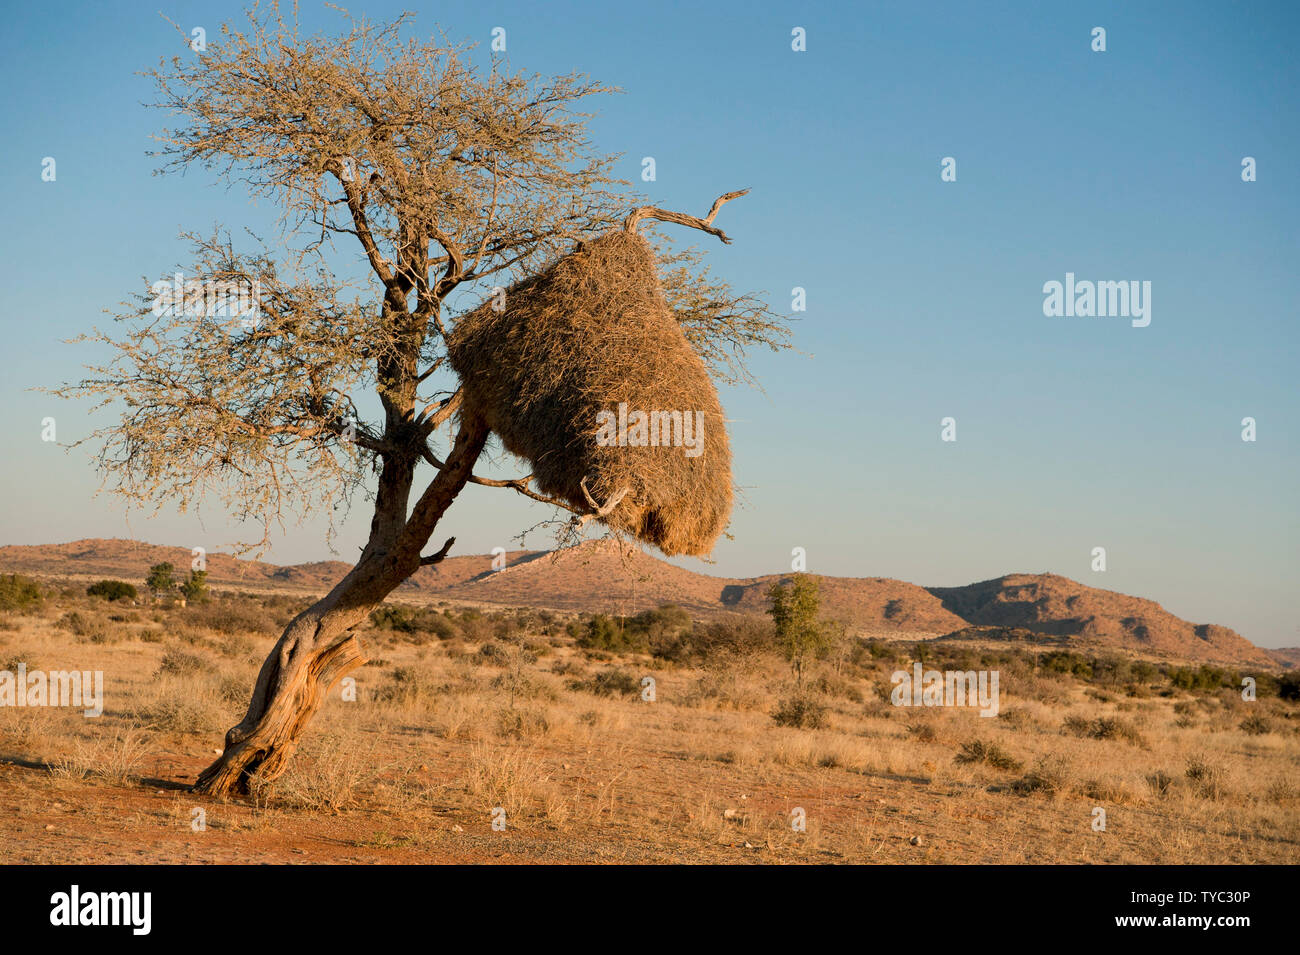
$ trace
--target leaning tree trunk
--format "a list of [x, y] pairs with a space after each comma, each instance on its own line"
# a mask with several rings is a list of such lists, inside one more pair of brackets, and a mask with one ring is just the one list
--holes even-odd
[[193, 790], [213, 795], [247, 792], [251, 776], [272, 780], [284, 771], [305, 728], [331, 688], [347, 674], [366, 662], [352, 628], [362, 622], [390, 593], [417, 570], [423, 561], [420, 553], [443, 514], [463, 488], [486, 441], [488, 428], [481, 420], [465, 420], [450, 455], [407, 518], [405, 514], [415, 462], [409, 458], [387, 463], [380, 482], [370, 540], [358, 563], [329, 594], [292, 620], [261, 668], [247, 713], [241, 721], [226, 733], [224, 753], [198, 777]]

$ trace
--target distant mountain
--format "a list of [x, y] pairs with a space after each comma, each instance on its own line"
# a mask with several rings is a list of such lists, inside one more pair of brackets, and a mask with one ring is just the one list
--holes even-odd
[[1175, 656], [1201, 660], [1273, 663], [1271, 656], [1230, 629], [1212, 624], [1194, 624], [1177, 617], [1153, 601], [1087, 586], [1054, 574], [1014, 574], [960, 587], [928, 589], [948, 610], [975, 625], [1024, 628], [1042, 634], [1083, 638], [1099, 645], [1159, 651]]
[[[818, 575], [823, 614], [867, 634], [944, 635], [972, 627], [1017, 628], [1095, 647], [1123, 648], [1207, 662], [1285, 665], [1288, 659], [1260, 649], [1227, 627], [1183, 621], [1152, 601], [1095, 588], [1053, 574], [1014, 574], [960, 587], [923, 587], [890, 578], [844, 578]], [[456, 556], [422, 569], [394, 593], [394, 599], [422, 600], [434, 598], [506, 606], [528, 606], [562, 610], [629, 614], [673, 602], [702, 617], [764, 613], [771, 584], [790, 580], [791, 573], [743, 579], [711, 576], [671, 565], [633, 546], [605, 539], [558, 551], [517, 551], [506, 553], [505, 569], [494, 571], [490, 555]], [[92, 539], [54, 545], [0, 547], [0, 571], [64, 577], [109, 577], [143, 581], [150, 566], [167, 560], [183, 571], [190, 567], [190, 550], [125, 540]], [[210, 585], [311, 593], [328, 591], [350, 568], [349, 563], [330, 561], [284, 566], [208, 553], [206, 561]]]
[[1278, 663], [1286, 669], [1292, 669], [1300, 667], [1300, 647], [1270, 649], [1265, 651]]

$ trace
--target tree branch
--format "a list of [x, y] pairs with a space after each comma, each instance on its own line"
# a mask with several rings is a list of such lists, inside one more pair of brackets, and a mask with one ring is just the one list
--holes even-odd
[[455, 542], [455, 536], [447, 539], [441, 549], [433, 555], [422, 557], [420, 562], [421, 566], [426, 566], [435, 564], [441, 562], [446, 556]]
[[747, 194], [749, 190], [745, 189], [724, 194], [715, 200], [707, 216], [703, 219], [683, 213], [647, 206], [639, 208], [630, 213], [624, 221], [623, 229], [634, 234], [641, 219], [655, 219], [692, 227], [716, 236], [725, 244], [730, 244], [731, 240], [722, 230], [712, 226], [712, 222], [723, 204], [733, 199]]

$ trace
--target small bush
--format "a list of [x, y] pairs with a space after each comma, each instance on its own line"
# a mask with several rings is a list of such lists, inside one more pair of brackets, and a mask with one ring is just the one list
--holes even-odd
[[1036, 793], [1053, 796], [1065, 790], [1068, 782], [1068, 765], [1062, 756], [1050, 755], [1039, 758], [1030, 772], [1012, 784], [1012, 791], [1024, 796]]
[[1174, 782], [1174, 778], [1163, 771], [1158, 771], [1147, 776], [1146, 781], [1152, 792], [1156, 796], [1162, 798], [1166, 797], [1170, 792]]
[[1189, 758], [1185, 772], [1186, 778], [1192, 783], [1194, 791], [1202, 798], [1210, 800], [1217, 800], [1225, 794], [1222, 771], [1199, 754]]
[[997, 744], [976, 739], [962, 744], [961, 751], [955, 755], [955, 761], [960, 764], [974, 764], [983, 763], [991, 766], [996, 769], [1007, 771], [1019, 771], [1022, 767], [1021, 762], [1015, 759], [1003, 750]]
[[214, 665], [200, 655], [183, 651], [177, 648], [171, 648], [165, 651], [158, 671], [159, 675], [167, 674], [181, 676], [212, 672], [216, 669]]
[[134, 586], [122, 581], [105, 579], [93, 584], [87, 588], [87, 595], [95, 597], [100, 597], [108, 601], [135, 600], [138, 592]]
[[1289, 670], [1278, 679], [1278, 694], [1280, 698], [1290, 701], [1300, 700], [1300, 670]]
[[628, 672], [616, 669], [607, 669], [586, 680], [573, 680], [568, 685], [569, 689], [589, 692], [604, 696], [616, 696], [639, 695], [641, 687], [639, 678]]
[[1084, 718], [1072, 716], [1066, 718], [1061, 731], [1083, 738], [1089, 738], [1101, 740], [1122, 739], [1134, 745], [1145, 747], [1147, 742], [1135, 727], [1123, 720], [1111, 717], [1102, 717], [1091, 720]]
[[774, 722], [781, 726], [809, 729], [819, 729], [827, 726], [826, 706], [814, 697], [805, 693], [799, 693], [782, 700], [773, 715]]
[[770, 619], [751, 616], [743, 616], [714, 622], [696, 627], [684, 639], [683, 656], [698, 658], [705, 661], [724, 656], [747, 656], [759, 653], [775, 652], [775, 628]]
[[105, 642], [107, 638], [107, 630], [105, 624], [101, 621], [84, 616], [75, 610], [63, 614], [56, 623], [56, 627], [69, 631], [79, 638], [93, 642]]
[[918, 720], [907, 724], [906, 729], [918, 742], [925, 743], [933, 743], [937, 741], [938, 735], [933, 723], [929, 721], [922, 721]]
[[1261, 735], [1270, 733], [1274, 730], [1271, 722], [1266, 718], [1258, 714], [1252, 714], [1243, 720], [1238, 726], [1241, 730], [1249, 735]]
[[43, 601], [42, 591], [39, 584], [31, 578], [18, 574], [0, 575], [0, 611], [16, 611], [23, 612], [39, 608]]
[[[462, 628], [446, 615], [429, 608], [417, 608], [395, 605], [386, 605], [373, 612], [370, 619], [375, 628], [405, 635], [410, 642], [421, 643], [424, 637], [431, 636], [443, 641], [451, 640], [462, 635]], [[481, 623], [475, 619], [474, 624]]]
[[374, 697], [377, 702], [392, 704], [401, 707], [414, 706], [418, 704], [431, 702], [435, 696], [435, 687], [426, 675], [412, 666], [401, 666], [395, 668], [387, 674], [386, 681], [374, 691]]

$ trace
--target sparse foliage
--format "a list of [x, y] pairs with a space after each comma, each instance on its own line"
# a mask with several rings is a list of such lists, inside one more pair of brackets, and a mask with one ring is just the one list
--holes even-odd
[[[343, 16], [338, 33], [305, 35], [292, 15], [274, 3], [251, 8], [242, 23], [225, 24], [198, 53], [188, 49], [149, 72], [171, 125], [158, 136], [162, 172], [206, 171], [279, 208], [278, 237], [240, 249], [222, 227], [184, 235], [192, 250], [181, 295], [153, 282], [114, 315], [118, 327], [84, 336], [109, 351], [110, 359], [54, 393], [118, 408], [119, 419], [92, 435], [106, 484], [135, 504], [196, 508], [215, 495], [253, 532], [244, 549], [264, 548], [287, 520], [323, 511], [333, 522], [361, 487], [374, 497], [371, 534], [355, 568], [327, 597], [292, 620], [258, 676], [248, 712], [227, 735], [225, 754], [199, 778], [198, 788], [215, 794], [248, 789], [251, 774], [278, 776], [326, 689], [365, 659], [352, 632], [407, 576], [447, 555], [452, 539], [428, 557], [420, 555], [447, 509], [467, 482], [499, 486], [566, 508], [565, 503], [530, 491], [527, 479], [494, 480], [471, 473], [489, 437], [488, 423], [460, 406], [460, 384], [446, 364], [446, 338], [455, 315], [618, 225], [637, 200], [612, 172], [616, 157], [595, 150], [588, 136], [589, 101], [614, 89], [573, 73], [549, 78], [509, 71], [498, 59], [483, 67], [464, 44], [413, 37], [409, 15], [387, 24]], [[733, 369], [750, 346], [787, 347], [783, 323], [751, 296], [736, 294], [680, 256], [666, 259], [665, 292], [694, 349], [715, 369]], [[416, 471], [425, 464], [435, 472], [420, 491]], [[433, 447], [440, 429], [449, 450]]]
[[775, 623], [777, 644], [795, 671], [797, 682], [801, 685], [807, 664], [831, 647], [834, 632], [820, 621], [818, 585], [814, 578], [801, 574], [795, 576], [789, 585], [774, 584], [769, 590], [770, 607], [768, 611]]

